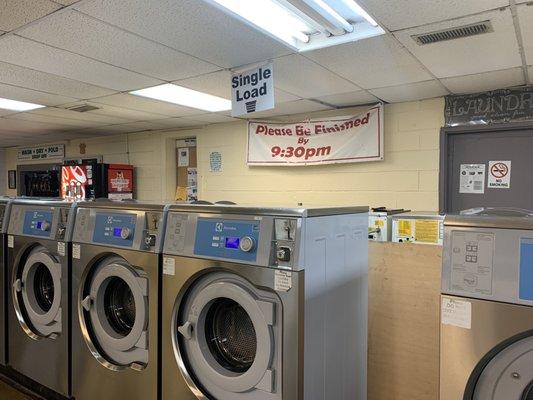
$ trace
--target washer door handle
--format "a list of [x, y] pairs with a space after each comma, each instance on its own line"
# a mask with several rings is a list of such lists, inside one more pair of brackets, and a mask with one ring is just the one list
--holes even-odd
[[193, 326], [191, 322], [189, 321], [188, 320], [185, 324], [179, 327], [178, 326], [178, 331], [186, 340], [190, 340], [192, 338]]
[[90, 296], [86, 296], [82, 301], [81, 304], [83, 308], [87, 311], [91, 311], [90, 310], [92, 304], [92, 300]]
[[14, 288], [16, 292], [20, 292], [22, 291], [23, 283], [21, 279], [17, 279], [13, 284], [13, 288]]

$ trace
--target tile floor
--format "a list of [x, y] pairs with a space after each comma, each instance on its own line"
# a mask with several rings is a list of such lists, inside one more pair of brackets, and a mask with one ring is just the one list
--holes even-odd
[[17, 390], [12, 386], [5, 382], [4, 380], [0, 379], [0, 400], [34, 400], [38, 398], [32, 397], [25, 394]]

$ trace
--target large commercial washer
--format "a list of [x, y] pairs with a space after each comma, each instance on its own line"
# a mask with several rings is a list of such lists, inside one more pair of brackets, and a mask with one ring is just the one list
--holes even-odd
[[368, 226], [368, 208], [292, 209], [227, 206], [175, 205], [168, 210], [163, 261], [162, 296], [162, 400], [206, 399], [221, 400], [287, 400], [366, 399]]
[[7, 362], [7, 341], [6, 339], [8, 335], [6, 322], [7, 320], [7, 294], [8, 292], [6, 288], [7, 276], [6, 264], [7, 254], [7, 235], [6, 235], [10, 212], [10, 198], [0, 197], [0, 365], [5, 366]]
[[465, 216], [448, 216], [445, 221], [445, 231], [442, 275], [440, 400], [533, 400], [533, 216], [522, 217], [486, 215]]
[[8, 229], [7, 243], [8, 291], [8, 364], [10, 368], [29, 379], [63, 396], [69, 396], [69, 347], [70, 341], [69, 308], [69, 245], [72, 217], [71, 210], [76, 206], [60, 201], [44, 201], [16, 200], [12, 203]]
[[158, 327], [161, 230], [164, 206], [130, 202], [124, 203], [96, 202], [80, 204], [73, 234], [72, 274], [73, 278], [73, 325], [72, 344], [73, 366], [72, 372], [73, 386], [73, 396], [77, 400], [114, 400], [118, 399], [139, 400], [156, 400], [158, 395]]

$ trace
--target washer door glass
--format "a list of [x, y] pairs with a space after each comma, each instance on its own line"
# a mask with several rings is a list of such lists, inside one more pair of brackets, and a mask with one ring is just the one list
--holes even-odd
[[276, 310], [281, 310], [281, 305], [276, 295], [255, 287], [239, 276], [227, 273], [213, 273], [205, 276], [192, 287], [181, 303], [176, 305], [174, 321], [174, 334], [178, 365], [190, 386], [195, 390], [205, 390], [211, 397], [221, 400], [236, 399], [237, 394], [253, 392], [257, 390], [263, 393], [260, 398], [277, 398], [281, 384], [281, 372], [277, 362], [280, 352], [281, 327], [275, 323]]
[[118, 369], [129, 367], [136, 369], [144, 368], [148, 362], [148, 343], [147, 339], [148, 321], [148, 279], [143, 271], [133, 267], [120, 257], [109, 257], [98, 263], [94, 268], [94, 272], [88, 276], [80, 297], [82, 323], [86, 326], [88, 334], [85, 338], [93, 354], [103, 365], [111, 369]]
[[47, 249], [40, 245], [33, 248], [17, 269], [13, 284], [15, 304], [18, 319], [26, 333], [35, 339], [45, 337], [54, 338], [61, 333], [61, 264]]
[[493, 356], [480, 373], [472, 396], [472, 400], [507, 400], [511, 399], [524, 400], [533, 400], [533, 337], [529, 336], [513, 343], [505, 347]]

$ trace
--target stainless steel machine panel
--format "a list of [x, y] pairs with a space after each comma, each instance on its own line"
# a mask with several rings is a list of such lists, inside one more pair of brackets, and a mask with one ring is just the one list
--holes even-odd
[[7, 272], [6, 268], [7, 248], [7, 237], [5, 233], [7, 229], [8, 221], [9, 223], [10, 205], [9, 200], [0, 198], [0, 364], [5, 366], [7, 361], [7, 343], [6, 339], [7, 335], [7, 308], [6, 293]]

